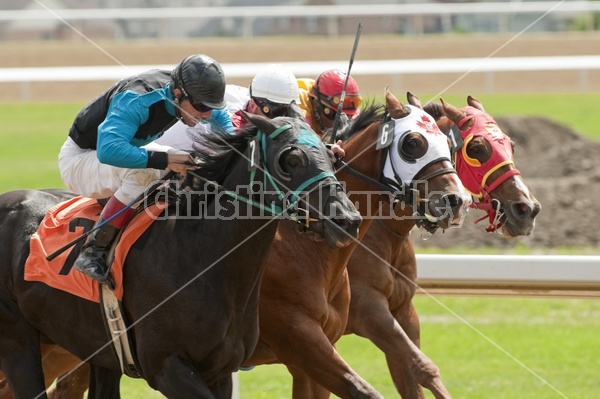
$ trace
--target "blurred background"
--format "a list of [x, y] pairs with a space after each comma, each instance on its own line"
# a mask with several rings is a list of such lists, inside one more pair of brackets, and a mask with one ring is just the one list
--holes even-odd
[[[534, 1], [379, 1], [373, 5], [354, 0], [306, 1], [178, 0], [117, 1], [113, 0], [0, 0], [0, 67], [11, 68], [77, 66], [123, 66], [123, 72], [113, 73], [104, 80], [101, 73], [88, 72], [83, 79], [80, 71], [67, 71], [68, 78], [53, 76], [49, 70], [4, 70], [0, 77], [0, 101], [85, 101], [121, 76], [131, 75], [127, 65], [173, 65], [190, 53], [207, 53], [222, 63], [302, 62], [292, 68], [298, 77], [315, 77], [320, 70], [336, 67], [346, 69], [358, 23], [363, 26], [353, 73], [360, 81], [362, 93], [378, 97], [389, 84], [393, 91], [411, 90], [416, 93], [461, 92], [506, 93], [600, 91], [600, 59], [592, 57], [600, 47], [600, 1], [568, 1], [556, 2]], [[245, 68], [246, 73], [228, 74], [230, 83], [247, 85], [258, 66]], [[524, 57], [583, 56], [587, 58], [557, 59], [504, 58]], [[439, 59], [461, 59], [457, 66]], [[379, 61], [374, 65], [360, 65], [364, 61]], [[324, 60], [326, 64], [309, 64]]]

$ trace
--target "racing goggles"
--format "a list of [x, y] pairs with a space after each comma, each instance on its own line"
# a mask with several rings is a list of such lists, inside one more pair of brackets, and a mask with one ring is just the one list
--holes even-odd
[[264, 98], [253, 97], [254, 102], [255, 102], [265, 116], [271, 119], [276, 117], [288, 115], [289, 104], [274, 103]]
[[[351, 117], [356, 113], [361, 104], [362, 100], [361, 96], [356, 94], [346, 94], [342, 108], [342, 112], [346, 114]], [[326, 96], [321, 93], [320, 99], [323, 104], [330, 108], [334, 110], [333, 117], [339, 106], [341, 98], [341, 94], [335, 94], [331, 96]], [[328, 117], [331, 113], [327, 115]]]

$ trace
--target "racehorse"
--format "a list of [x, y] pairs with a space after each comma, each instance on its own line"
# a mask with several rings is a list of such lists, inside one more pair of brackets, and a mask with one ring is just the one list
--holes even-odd
[[[281, 223], [262, 280], [259, 311], [260, 339], [255, 351], [245, 365], [258, 365], [279, 362], [285, 364], [293, 378], [293, 398], [327, 398], [330, 391], [342, 398], [377, 398], [382, 397], [349, 366], [337, 352], [334, 345], [345, 330], [350, 300], [350, 290], [346, 264], [356, 244], [340, 249], [332, 249], [297, 234], [291, 223]], [[382, 207], [390, 207], [393, 200], [389, 193], [399, 193], [400, 207], [409, 202], [418, 203], [421, 214], [436, 219], [446, 228], [461, 221], [470, 202], [470, 198], [458, 179], [451, 164], [447, 139], [438, 129], [432, 117], [416, 107], [402, 104], [389, 90], [386, 94], [386, 113], [381, 113], [382, 106], [368, 107], [356, 118], [346, 134], [352, 137], [343, 144], [348, 162], [338, 166], [337, 176], [345, 185], [350, 198], [355, 202], [363, 217], [360, 236], [367, 233], [369, 225]]]
[[[248, 366], [279, 362], [285, 364], [293, 377], [293, 398], [315, 398], [328, 397], [330, 391], [343, 398], [380, 398], [379, 394], [365, 381], [357, 375], [336, 351], [334, 344], [344, 332], [348, 315], [350, 287], [345, 265], [356, 243], [345, 248], [332, 249], [297, 232], [293, 224], [284, 221], [280, 224], [265, 270], [261, 284], [259, 315], [260, 327], [260, 340], [254, 353], [243, 365]], [[349, 163], [338, 165], [338, 178], [344, 182], [351, 198], [355, 202], [365, 219], [361, 227], [362, 235], [382, 207], [390, 207], [396, 195], [402, 202], [416, 202], [423, 217], [435, 218], [444, 228], [460, 223], [470, 202], [470, 198], [458, 179], [451, 165], [447, 139], [435, 126], [433, 118], [418, 108], [402, 104], [391, 93], [386, 92], [386, 113], [381, 106], [372, 106], [362, 111], [346, 132], [352, 138], [343, 145]], [[388, 143], [386, 148], [379, 150], [380, 143]]]
[[[189, 191], [183, 193], [189, 207], [174, 209], [182, 214], [156, 218], [137, 247], [131, 249], [125, 260], [122, 303], [125, 316], [129, 323], [137, 369], [149, 385], [169, 398], [229, 398], [232, 391], [231, 375], [252, 354], [258, 339], [258, 295], [261, 276], [281, 215], [299, 218], [304, 226], [332, 246], [343, 247], [356, 238], [361, 218], [333, 174], [331, 155], [304, 121], [286, 117], [273, 120], [246, 114], [250, 124], [237, 135], [215, 132], [201, 135], [197, 147], [201, 178], [213, 181], [201, 192]], [[55, 343], [92, 365], [93, 375], [117, 381], [122, 372], [112, 348], [106, 343], [112, 341], [104, 327], [98, 304], [40, 283], [24, 280], [24, 266], [29, 253], [29, 241], [48, 210], [62, 201], [64, 197], [48, 191], [17, 190], [0, 195], [0, 250], [3, 255], [0, 274], [0, 366], [16, 398], [46, 398], [40, 351], [40, 343]], [[97, 397], [118, 396], [110, 384], [94, 386]], [[315, 191], [306, 197], [307, 190]]]
[[[419, 350], [420, 342], [420, 328], [418, 316], [412, 300], [418, 285], [415, 253], [409, 233], [415, 224], [413, 220], [382, 217], [374, 221], [348, 263], [351, 286], [350, 314], [346, 334], [353, 333], [369, 339], [385, 354], [389, 370], [397, 390], [403, 398], [425, 398], [422, 387], [429, 389], [437, 399], [448, 399], [450, 395], [441, 380], [437, 366]], [[540, 205], [524, 183], [514, 164], [512, 143], [509, 138], [501, 132], [494, 120], [486, 113], [480, 102], [470, 96], [466, 99], [469, 105], [461, 110], [445, 102], [425, 104], [425, 110], [434, 116], [443, 131], [449, 131], [451, 124], [460, 127], [459, 136], [453, 138], [453, 142], [462, 142], [462, 147], [454, 149], [454, 159], [459, 177], [476, 199], [475, 205], [490, 212], [488, 231], [501, 229], [506, 237], [510, 237], [531, 234]], [[408, 93], [409, 103], [421, 107], [419, 99]], [[425, 220], [424, 228], [436, 229], [436, 225]]]

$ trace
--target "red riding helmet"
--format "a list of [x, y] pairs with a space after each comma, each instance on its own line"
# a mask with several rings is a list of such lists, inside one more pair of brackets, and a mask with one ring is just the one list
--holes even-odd
[[[321, 73], [315, 82], [310, 94], [326, 107], [323, 111], [326, 115], [334, 115], [338, 108], [347, 74], [337, 69], [332, 69]], [[351, 118], [356, 114], [361, 103], [362, 99], [359, 93], [359, 87], [355, 80], [350, 76], [347, 83], [345, 96], [342, 111]]]

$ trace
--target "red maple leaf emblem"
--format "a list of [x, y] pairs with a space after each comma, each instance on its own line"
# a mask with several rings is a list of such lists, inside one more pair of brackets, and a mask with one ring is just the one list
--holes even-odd
[[427, 132], [432, 133], [437, 133], [438, 131], [437, 127], [429, 117], [428, 115], [422, 115], [420, 120], [417, 121], [416, 124]]

